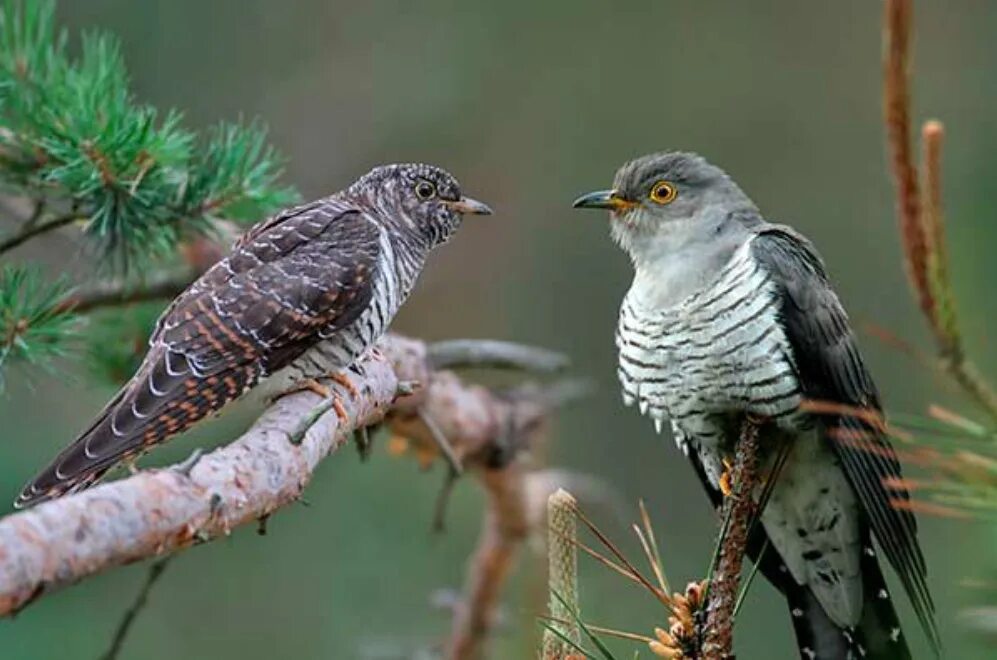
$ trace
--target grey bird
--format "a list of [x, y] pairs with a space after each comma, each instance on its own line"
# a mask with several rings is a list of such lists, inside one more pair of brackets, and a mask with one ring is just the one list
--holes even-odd
[[330, 394], [313, 379], [334, 376], [375, 344], [410, 293], [431, 249], [446, 242], [460, 225], [464, 214], [491, 214], [487, 205], [462, 195], [457, 179], [438, 167], [422, 164], [398, 164], [377, 167], [343, 191], [280, 213], [252, 228], [236, 243], [230, 255], [217, 263], [173, 301], [158, 320], [141, 367], [82, 434], [24, 489], [14, 504], [18, 509], [92, 485], [119, 461], [132, 459], [220, 409], [270, 377]]
[[[755, 489], [762, 513], [749, 540], [748, 555], [788, 600], [801, 658], [825, 660], [847, 658], [910, 658], [910, 653], [877, 560], [876, 541], [900, 579], [934, 651], [939, 653], [939, 638], [913, 514], [890, 504], [906, 498], [898, 459], [882, 431], [880, 397], [860, 354], [846, 314], [831, 285], [820, 257], [808, 240], [787, 226], [769, 223], [751, 200], [726, 173], [694, 154], [673, 152], [645, 156], [625, 164], [616, 174], [613, 189], [583, 195], [574, 207], [611, 210], [611, 235], [632, 260], [636, 276], [621, 306], [616, 341], [619, 352], [618, 373], [626, 405], [636, 404], [658, 429], [668, 420], [677, 445], [689, 458], [715, 506], [727, 491], [725, 462], [730, 462], [745, 418], [761, 420], [762, 471], [775, 480], [769, 489]], [[807, 402], [821, 402], [832, 414], [815, 414]]]

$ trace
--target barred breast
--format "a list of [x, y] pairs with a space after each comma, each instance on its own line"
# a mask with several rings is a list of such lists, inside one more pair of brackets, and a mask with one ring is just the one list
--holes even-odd
[[647, 295], [636, 282], [623, 301], [616, 340], [619, 351], [618, 373], [626, 405], [638, 404], [642, 413], [651, 417], [659, 430], [665, 418], [671, 420], [679, 446], [688, 453], [690, 443], [711, 448], [723, 439], [726, 423], [734, 413], [747, 412], [772, 419], [792, 428], [802, 396], [795, 373], [791, 348], [778, 319], [778, 302], [774, 285], [762, 266], [752, 256], [749, 241], [738, 249], [709, 285], [667, 308], [649, 308]]
[[326, 376], [349, 366], [375, 344], [384, 333], [397, 312], [405, 301], [414, 284], [424, 259], [418, 250], [406, 245], [391, 233], [391, 229], [381, 227], [380, 252], [375, 276], [373, 296], [366, 310], [348, 327], [320, 332], [322, 340], [296, 360], [281, 374], [283, 382]]

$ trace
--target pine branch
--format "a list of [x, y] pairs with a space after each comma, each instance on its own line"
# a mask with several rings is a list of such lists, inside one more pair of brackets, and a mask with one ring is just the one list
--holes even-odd
[[172, 299], [185, 290], [194, 279], [195, 274], [191, 272], [159, 273], [146, 282], [138, 284], [123, 279], [119, 279], [75, 291], [62, 302], [61, 307], [79, 314], [84, 314], [109, 307], [115, 307], [143, 302]]
[[734, 467], [732, 473], [733, 492], [725, 501], [726, 532], [722, 538], [718, 564], [709, 585], [707, 613], [702, 650], [704, 660], [727, 660], [732, 657], [734, 617], [734, 610], [737, 603], [741, 569], [746, 549], [749, 527], [755, 512], [755, 507], [752, 494], [757, 480], [759, 428], [755, 422], [746, 419], [742, 427], [740, 440], [736, 447]]
[[30, 218], [22, 224], [18, 229], [14, 230], [0, 238], [0, 254], [4, 253], [17, 247], [31, 239], [76, 222], [83, 220], [87, 217], [71, 211], [65, 214], [39, 219]]
[[210, 233], [220, 218], [256, 220], [296, 200], [295, 192], [278, 184], [282, 160], [266, 143], [266, 130], [258, 123], [222, 125], [202, 137], [182, 126], [178, 111], [160, 112], [136, 101], [129, 87], [129, 78], [117, 40], [106, 34], [84, 34], [80, 55], [74, 59], [67, 53], [65, 31], [55, 29], [53, 0], [9, 1], [0, 7], [0, 182], [16, 193], [72, 206], [74, 217], [56, 216], [29, 223], [0, 241], [0, 253], [74, 219], [85, 219], [84, 234], [104, 252], [103, 263], [127, 270], [134, 262], [171, 254], [182, 239]]
[[8, 361], [17, 360], [47, 367], [52, 359], [66, 354], [69, 344], [78, 337], [79, 325], [77, 316], [63, 306], [69, 291], [68, 283], [64, 279], [47, 284], [42, 281], [36, 270], [24, 267], [7, 265], [0, 270], [0, 377]]
[[[522, 464], [513, 458], [542, 423], [549, 409], [531, 398], [499, 396], [482, 387], [465, 385], [451, 373], [431, 371], [424, 343], [391, 335], [380, 343], [381, 354], [361, 361], [361, 375], [344, 374], [361, 394], [355, 400], [331, 380], [329, 386], [339, 388], [348, 417], [341, 423], [333, 411], [319, 417], [297, 445], [289, 441], [320, 400], [317, 394], [304, 392], [279, 399], [236, 441], [201, 457], [192, 468], [150, 470], [73, 495], [67, 496], [0, 520], [0, 616], [10, 616], [38, 598], [103, 571], [149, 557], [169, 555], [194, 545], [229, 535], [236, 526], [255, 523], [299, 499], [319, 462], [347, 442], [355, 429], [381, 421], [388, 412], [395, 431], [424, 437], [416, 411], [423, 408], [433, 415], [468, 466], [479, 466], [487, 486], [496, 488], [495, 502], [515, 502], [523, 493], [502, 467]], [[416, 392], [399, 399], [400, 383], [422, 383]], [[515, 532], [515, 526], [507, 529], [504, 510], [496, 519], [503, 536]], [[518, 433], [508, 438], [501, 420], [509, 420]]]

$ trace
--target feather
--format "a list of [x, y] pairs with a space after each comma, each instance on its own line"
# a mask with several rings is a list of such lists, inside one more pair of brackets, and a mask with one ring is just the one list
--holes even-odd
[[[752, 241], [752, 252], [777, 284], [781, 303], [781, 319], [792, 346], [799, 379], [807, 399], [827, 401], [881, 414], [879, 396], [860, 355], [845, 312], [829, 283], [821, 260], [807, 240], [788, 228], [776, 225], [766, 225]], [[933, 604], [926, 582], [926, 566], [917, 538], [916, 522], [912, 513], [892, 507], [890, 499], [910, 497], [906, 492], [887, 487], [883, 481], [898, 479], [901, 474], [900, 464], [892, 447], [879, 428], [857, 415], [840, 414], [816, 417], [824, 437], [839, 458], [849, 482], [856, 493], [876, 539], [899, 577], [930, 642], [937, 654], [940, 644]]]
[[265, 376], [291, 363], [316, 341], [320, 332], [333, 332], [352, 324], [369, 304], [372, 296], [371, 274], [378, 264], [380, 228], [350, 205], [333, 197], [283, 213], [257, 226], [236, 244], [232, 255], [211, 268], [172, 303], [157, 322], [148, 353], [135, 376], [120, 391], [85, 432], [24, 488], [14, 505], [20, 508], [90, 485], [120, 460], [131, 458], [181, 432], [243, 394]]

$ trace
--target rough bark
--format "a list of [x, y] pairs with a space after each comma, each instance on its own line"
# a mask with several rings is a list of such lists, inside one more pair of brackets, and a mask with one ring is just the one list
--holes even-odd
[[[417, 411], [428, 411], [451, 441], [458, 456], [466, 462], [501, 467], [507, 420], [512, 420], [516, 429], [534, 428], [546, 410], [542, 401], [497, 396], [486, 388], [465, 385], [452, 372], [432, 372], [425, 343], [391, 335], [382, 341], [379, 353], [362, 360], [360, 374], [345, 373], [360, 395], [353, 399], [339, 384], [326, 383], [340, 394], [347, 416], [341, 423], [333, 409], [321, 414], [297, 445], [291, 441], [310, 414], [323, 402], [317, 394], [306, 391], [279, 399], [239, 439], [200, 458], [192, 467], [149, 470], [0, 519], [0, 616], [9, 616], [39, 597], [116, 566], [152, 557], [159, 557], [229, 534], [235, 527], [263, 519], [300, 497], [319, 462], [351, 438], [354, 430], [382, 421], [388, 414], [403, 436], [424, 433]], [[410, 391], [412, 382], [418, 384], [411, 395], [397, 396]]]

